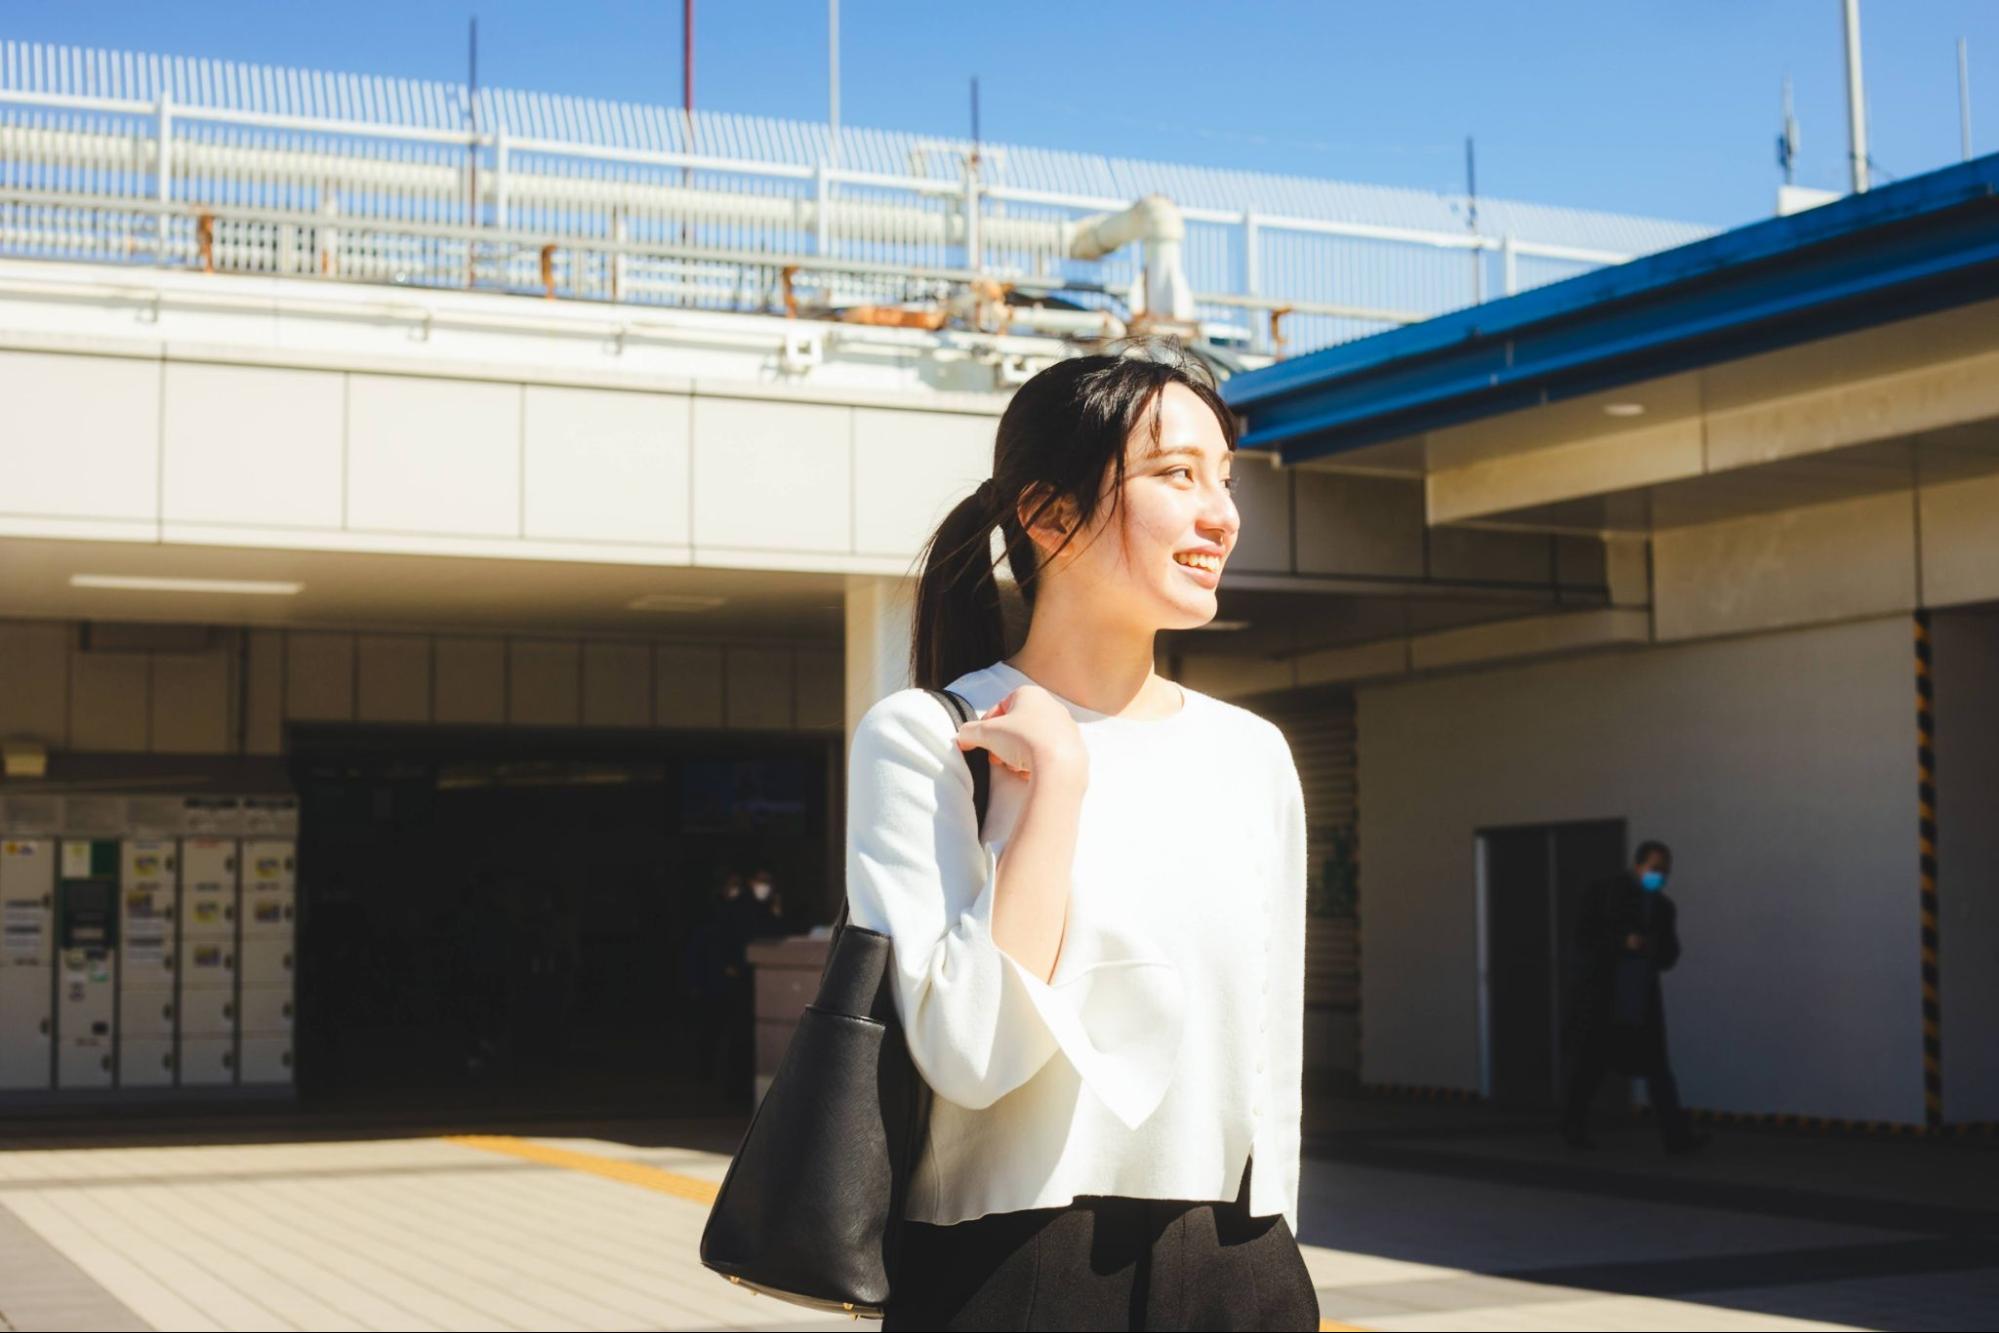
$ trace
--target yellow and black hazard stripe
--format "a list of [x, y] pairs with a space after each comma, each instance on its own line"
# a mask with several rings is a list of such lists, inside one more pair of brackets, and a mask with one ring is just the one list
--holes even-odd
[[1918, 752], [1921, 976], [1925, 1126], [1934, 1131], [1943, 1125], [1937, 871], [1937, 842], [1932, 657], [1929, 612], [1920, 610], [1914, 614], [1915, 669]]

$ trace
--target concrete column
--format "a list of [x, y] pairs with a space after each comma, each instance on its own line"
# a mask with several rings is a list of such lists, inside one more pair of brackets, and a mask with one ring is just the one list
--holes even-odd
[[908, 664], [911, 649], [915, 586], [914, 580], [887, 576], [849, 575], [845, 587], [845, 733], [849, 742], [863, 714], [879, 699], [910, 684]]

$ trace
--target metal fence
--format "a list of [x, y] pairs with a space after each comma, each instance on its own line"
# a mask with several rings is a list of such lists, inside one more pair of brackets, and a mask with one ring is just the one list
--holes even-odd
[[[0, 254], [448, 288], [473, 288], [723, 311], [791, 311], [941, 299], [984, 280], [1066, 297], [1085, 308], [1120, 304], [1138, 277], [1138, 256], [1127, 251], [1096, 262], [1068, 259], [1064, 223], [1157, 190], [1176, 199], [1188, 224], [1184, 259], [1209, 333], [1279, 355], [1345, 340], [1703, 235], [1691, 226], [1519, 205], [1484, 206], [1508, 231], [1424, 225], [1453, 215], [1445, 197], [851, 130], [832, 141], [826, 127], [605, 103], [452, 86], [0, 42]], [[1538, 223], [1555, 238], [1515, 234], [1518, 222]]]

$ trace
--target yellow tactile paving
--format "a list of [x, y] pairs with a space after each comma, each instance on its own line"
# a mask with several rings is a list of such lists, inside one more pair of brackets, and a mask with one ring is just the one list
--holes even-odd
[[707, 1206], [713, 1203], [719, 1188], [716, 1183], [604, 1155], [581, 1152], [508, 1136], [448, 1136], [446, 1141], [467, 1147], [585, 1173], [660, 1192]]

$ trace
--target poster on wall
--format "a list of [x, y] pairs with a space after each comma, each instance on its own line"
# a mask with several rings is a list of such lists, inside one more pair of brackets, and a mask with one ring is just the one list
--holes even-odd
[[806, 831], [810, 773], [807, 761], [795, 758], [760, 758], [756, 759], [702, 759], [685, 761], [681, 774], [681, 829], [689, 833], [758, 833], [782, 836], [803, 835]]

